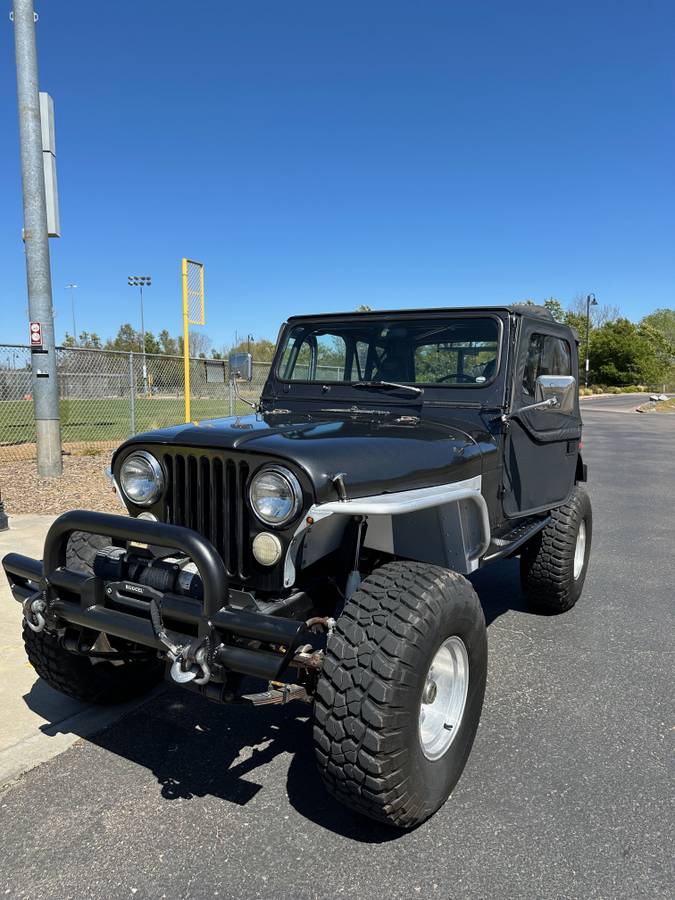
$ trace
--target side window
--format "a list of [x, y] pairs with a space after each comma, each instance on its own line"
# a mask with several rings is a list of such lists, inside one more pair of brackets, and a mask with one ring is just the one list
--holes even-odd
[[317, 361], [316, 372], [314, 376], [316, 380], [327, 382], [344, 380], [346, 357], [346, 344], [344, 339], [341, 335], [324, 334], [317, 336]]
[[318, 334], [303, 338], [297, 338], [287, 345], [281, 364], [281, 369], [284, 379], [298, 381], [315, 380], [327, 382], [343, 380], [346, 360], [346, 344], [341, 335]]
[[571, 352], [568, 342], [558, 337], [534, 333], [530, 339], [523, 377], [522, 390], [528, 400], [534, 397], [536, 380], [539, 375], [568, 375], [572, 374], [571, 365]]

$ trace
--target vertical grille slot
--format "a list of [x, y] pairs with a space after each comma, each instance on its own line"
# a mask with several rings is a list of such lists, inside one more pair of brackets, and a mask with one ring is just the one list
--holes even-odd
[[249, 467], [246, 463], [210, 454], [179, 452], [166, 453], [163, 458], [168, 481], [165, 503], [165, 517], [167, 522], [194, 529], [212, 542], [222, 557], [228, 576], [243, 581], [248, 578], [248, 511], [245, 495]]
[[219, 506], [222, 502], [223, 494], [223, 482], [222, 473], [223, 469], [221, 459], [210, 459], [210, 478], [212, 489], [210, 511], [210, 528], [211, 540], [217, 548], [221, 548], [223, 543], [223, 535], [222, 522], [219, 512]]
[[234, 574], [234, 570], [237, 550], [237, 539], [236, 516], [237, 509], [236, 480], [236, 470], [235, 463], [229, 459], [226, 464], [225, 493], [223, 511], [226, 533], [226, 567], [229, 575]]
[[236, 468], [236, 490], [234, 494], [235, 498], [241, 498], [240, 502], [236, 503], [237, 538], [236, 542], [237, 546], [237, 571], [243, 574], [245, 573], [245, 550], [247, 550], [247, 542], [244, 541], [244, 535], [248, 533], [246, 514], [247, 506], [244, 500], [245, 488], [248, 475], [248, 466], [244, 463], [240, 463]]

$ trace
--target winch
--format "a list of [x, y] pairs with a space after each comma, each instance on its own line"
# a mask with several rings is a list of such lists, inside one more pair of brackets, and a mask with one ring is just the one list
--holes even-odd
[[98, 550], [93, 563], [94, 574], [106, 581], [126, 581], [147, 586], [159, 592], [170, 592], [190, 597], [200, 601], [203, 599], [203, 585], [196, 566], [188, 557], [175, 555], [156, 555], [146, 551], [128, 551], [123, 548], [112, 545]]

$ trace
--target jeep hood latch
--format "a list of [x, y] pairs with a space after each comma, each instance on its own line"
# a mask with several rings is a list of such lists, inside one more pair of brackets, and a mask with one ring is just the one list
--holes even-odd
[[347, 473], [341, 472], [330, 477], [330, 480], [335, 487], [338, 497], [340, 501], [344, 501], [348, 500], [344, 479]]

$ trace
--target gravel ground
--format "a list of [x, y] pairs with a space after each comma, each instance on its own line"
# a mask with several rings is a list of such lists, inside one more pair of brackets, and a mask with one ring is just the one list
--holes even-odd
[[63, 456], [63, 478], [38, 478], [36, 460], [23, 460], [0, 463], [0, 489], [6, 512], [11, 515], [30, 513], [45, 515], [55, 515], [77, 508], [116, 513], [122, 511], [105, 472], [110, 460], [110, 451], [94, 455], [70, 454]]

